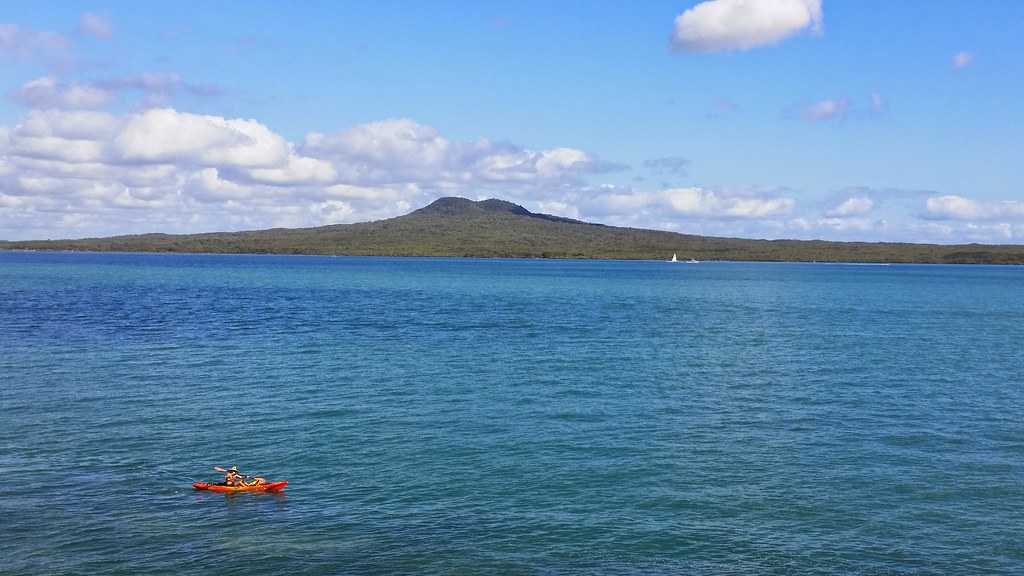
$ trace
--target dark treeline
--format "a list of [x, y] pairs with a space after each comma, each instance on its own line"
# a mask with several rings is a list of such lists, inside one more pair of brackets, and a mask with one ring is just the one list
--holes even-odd
[[299, 229], [276, 229], [242, 232], [177, 235], [151, 234], [69, 240], [0, 242], [0, 250], [69, 250], [92, 251], [312, 254], [337, 255], [502, 257], [625, 259], [669, 259], [675, 252], [681, 260], [796, 261], [896, 263], [977, 263], [1024, 264], [1024, 245], [947, 245], [779, 240], [757, 240], [696, 236], [669, 232], [607, 226], [529, 212], [520, 206], [500, 200], [475, 202], [460, 198], [443, 198], [426, 207], [400, 217], [372, 222]]

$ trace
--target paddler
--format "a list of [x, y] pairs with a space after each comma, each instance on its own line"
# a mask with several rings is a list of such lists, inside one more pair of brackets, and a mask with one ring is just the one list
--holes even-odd
[[225, 471], [224, 484], [228, 486], [241, 486], [243, 483], [243, 475], [241, 475], [236, 466], [232, 466], [231, 468]]
[[237, 466], [232, 466], [231, 468], [226, 470], [217, 468], [225, 473], [224, 484], [228, 486], [236, 487], [261, 485], [266, 483], [265, 478], [259, 477], [251, 477], [241, 474], [237, 468]]

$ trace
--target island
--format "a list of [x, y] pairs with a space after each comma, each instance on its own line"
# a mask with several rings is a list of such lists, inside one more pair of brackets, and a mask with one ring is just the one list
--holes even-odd
[[148, 234], [63, 240], [0, 241], [0, 250], [52, 250], [69, 251], [290, 254], [374, 256], [430, 256], [498, 258], [628, 259], [667, 260], [677, 253], [681, 260], [694, 260], [895, 263], [998, 264], [1024, 264], [1024, 245], [949, 245], [872, 242], [843, 242], [812, 240], [768, 240], [716, 237], [604, 225], [533, 212], [509, 201], [493, 199], [479, 201], [447, 196], [403, 216], [377, 221], [306, 228], [187, 234]]

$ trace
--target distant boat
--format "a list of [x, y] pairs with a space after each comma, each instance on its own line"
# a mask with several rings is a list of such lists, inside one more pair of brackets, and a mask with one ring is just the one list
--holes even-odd
[[692, 258], [688, 260], [687, 259], [686, 263], [691, 264], [699, 263], [699, 261], [695, 259]]
[[674, 253], [670, 261], [671, 262], [678, 262], [677, 255]]

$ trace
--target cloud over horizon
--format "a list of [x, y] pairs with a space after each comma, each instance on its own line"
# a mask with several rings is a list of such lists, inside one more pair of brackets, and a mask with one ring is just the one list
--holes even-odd
[[926, 202], [927, 217], [940, 220], [978, 220], [985, 221], [1001, 219], [1010, 220], [1024, 220], [1024, 201], [1017, 200], [988, 202], [978, 201], [956, 195], [942, 195], [928, 198]]
[[859, 216], [871, 212], [875, 205], [874, 201], [870, 198], [863, 196], [851, 197], [847, 199], [834, 208], [825, 213], [831, 217], [840, 217]]
[[[500, 197], [523, 203], [530, 209], [609, 224], [663, 229], [698, 234], [776, 238], [886, 239], [947, 241], [959, 238], [1007, 240], [1023, 237], [1024, 205], [1020, 201], [984, 202], [959, 196], [885, 190], [853, 189], [819, 213], [782, 188], [684, 186], [648, 190], [616, 185], [590, 185], [586, 178], [623, 168], [577, 148], [561, 147], [536, 150], [483, 138], [467, 141], [451, 140], [432, 127], [404, 117], [360, 124], [334, 132], [311, 132], [295, 144], [257, 120], [188, 113], [165, 107], [119, 114], [96, 109], [32, 108], [13, 128], [0, 128], [0, 236], [9, 239], [63, 237], [149, 232], [188, 232], [308, 226], [369, 220], [397, 216], [441, 196]], [[908, 215], [899, 226], [875, 214], [881, 195], [905, 204]], [[644, 163], [649, 170], [683, 171], [689, 163], [681, 157], [662, 157]], [[914, 205], [923, 219], [914, 223]], [[44, 81], [40, 85], [48, 90], [56, 82]]]
[[[17, 222], [46, 218], [45, 214], [63, 213], [66, 237], [93, 230], [105, 233], [160, 230], [191, 231], [229, 228], [312, 225], [395, 216], [435, 196], [453, 194], [473, 195], [493, 190], [529, 198], [579, 185], [582, 175], [622, 169], [579, 149], [564, 147], [536, 150], [483, 139], [463, 143], [445, 138], [435, 129], [408, 119], [393, 119], [359, 125], [334, 133], [310, 133], [297, 146], [256, 120], [187, 113], [170, 108], [154, 108], [122, 115], [98, 110], [49, 108], [33, 109], [14, 127], [0, 131], [0, 232], [19, 229]], [[27, 238], [39, 224], [21, 227]], [[46, 97], [61, 99], [50, 91], [41, 91]], [[47, 102], [36, 92], [34, 102]], [[128, 226], [127, 230], [112, 230], [115, 225]], [[56, 82], [41, 82], [49, 90]]]

